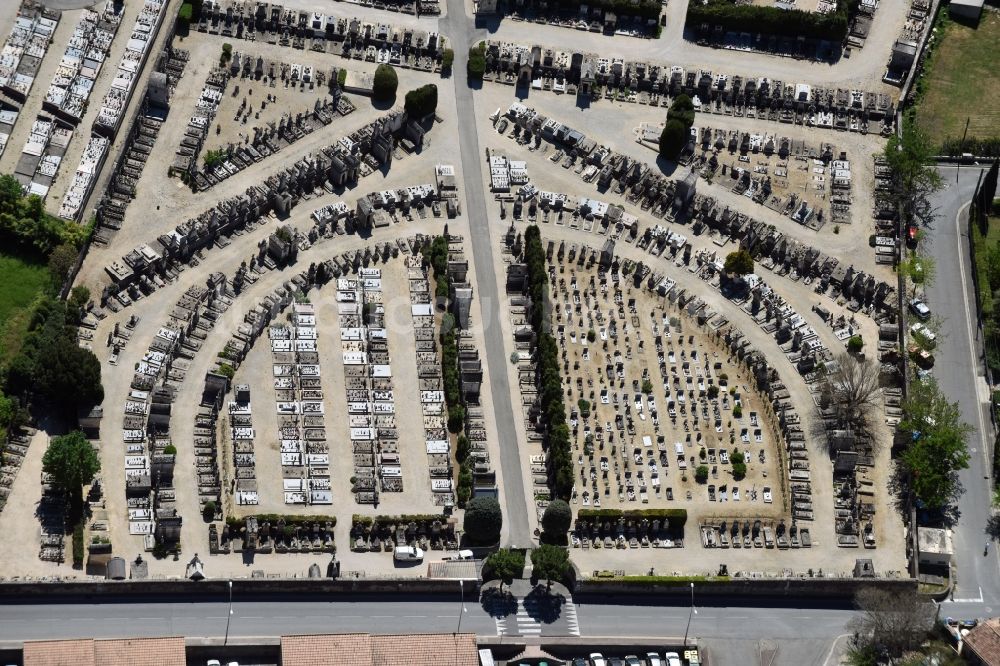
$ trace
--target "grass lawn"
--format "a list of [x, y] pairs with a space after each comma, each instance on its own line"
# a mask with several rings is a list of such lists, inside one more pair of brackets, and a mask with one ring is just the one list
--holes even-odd
[[36, 297], [43, 293], [50, 283], [50, 276], [46, 265], [21, 256], [0, 252], [0, 331], [0, 367], [19, 351], [21, 342], [29, 322], [29, 307]]
[[986, 319], [993, 314], [993, 300], [988, 278], [987, 263], [987, 256], [989, 248], [1000, 245], [1000, 216], [993, 216], [988, 219], [987, 236], [982, 235], [977, 224], [972, 224], [972, 243], [975, 256], [975, 269], [978, 274], [979, 289], [982, 306], [982, 318]]
[[943, 40], [934, 51], [923, 82], [925, 92], [917, 108], [917, 122], [936, 146], [951, 138], [961, 139], [967, 117], [969, 121], [968, 137], [986, 138], [1000, 135], [1000, 17], [1000, 12], [985, 10], [977, 29], [949, 21], [945, 23]]

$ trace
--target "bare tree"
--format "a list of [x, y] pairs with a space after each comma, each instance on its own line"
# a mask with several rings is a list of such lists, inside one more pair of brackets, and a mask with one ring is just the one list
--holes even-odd
[[878, 655], [895, 659], [907, 651], [919, 647], [933, 627], [935, 615], [935, 608], [933, 603], [919, 595], [914, 586], [892, 591], [883, 587], [868, 587], [859, 591], [855, 598], [855, 604], [862, 614], [851, 621], [850, 626], [855, 635], [854, 642], [857, 647], [870, 649]]
[[873, 437], [876, 411], [879, 399], [879, 366], [876, 362], [845, 353], [837, 358], [836, 368], [826, 374], [822, 390], [822, 406], [828, 421], [832, 419], [832, 428], [828, 428], [827, 435], [832, 452], [846, 448], [856, 448], [859, 442], [866, 441], [868, 447], [873, 447], [877, 439]]

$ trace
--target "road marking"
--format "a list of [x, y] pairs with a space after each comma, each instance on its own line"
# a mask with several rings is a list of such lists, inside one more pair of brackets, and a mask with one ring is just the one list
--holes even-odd
[[826, 666], [830, 661], [833, 656], [833, 652], [837, 645], [840, 640], [846, 637], [850, 637], [852, 634], [841, 634], [834, 639], [830, 647], [826, 657], [823, 662], [823, 666]]
[[581, 636], [575, 604], [571, 601], [568, 601], [564, 606], [564, 610], [570, 635], [575, 636]]
[[[955, 218], [956, 242], [960, 272], [960, 277], [962, 292], [962, 300], [965, 313], [965, 322], [967, 335], [969, 339], [970, 367], [976, 370], [974, 380], [978, 382], [978, 365], [975, 352], [975, 336], [973, 331], [976, 326], [975, 321], [971, 319], [971, 314], [968, 301], [968, 292], [962, 236], [961, 224], [960, 220], [964, 210], [970, 207], [970, 201], [959, 208]], [[978, 385], [976, 385], [976, 415], [979, 425], [980, 441], [986, 443], [986, 431], [982, 413], [982, 405], [978, 390]], [[983, 446], [982, 455], [984, 465], [983, 470], [987, 473], [991, 468], [986, 451], [987, 446]]]
[[982, 603], [984, 600], [981, 586], [977, 589], [979, 590], [979, 594], [978, 598], [959, 599], [955, 599], [951, 600], [951, 603]]

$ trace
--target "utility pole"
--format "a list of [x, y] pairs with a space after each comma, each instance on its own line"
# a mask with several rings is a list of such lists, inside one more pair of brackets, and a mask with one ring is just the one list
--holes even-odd
[[956, 173], [956, 185], [959, 181], [959, 174], [963, 156], [964, 143], [966, 138], [967, 132], [969, 125], [970, 119], [968, 116], [963, 133], [963, 136], [959, 148], [959, 159], [957, 164]]
[[461, 633], [461, 627], [463, 616], [465, 612], [464, 599], [464, 579], [459, 579], [460, 584], [461, 602], [460, 609], [458, 619], [458, 624], [456, 634]]
[[228, 580], [228, 608], [227, 619], [224, 642], [224, 648], [228, 642], [228, 635], [230, 627], [230, 622], [233, 614], [232, 603], [233, 584], [232, 580]]
[[687, 624], [683, 641], [683, 645], [686, 649], [687, 645], [688, 635], [692, 619], [693, 614], [697, 614], [694, 604], [694, 583], [690, 582], [690, 589], [691, 595], [689, 616]]

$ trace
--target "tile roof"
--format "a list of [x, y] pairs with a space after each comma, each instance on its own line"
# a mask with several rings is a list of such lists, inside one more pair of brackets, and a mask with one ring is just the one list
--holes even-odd
[[418, 634], [396, 635], [340, 634], [336, 635], [312, 635], [282, 636], [281, 643], [283, 666], [439, 666], [444, 656], [447, 663], [457, 666], [479, 666], [475, 634]]
[[93, 643], [93, 639], [78, 639], [76, 640], [33, 641], [25, 641], [23, 649], [23, 661], [26, 666], [96, 666]]
[[24, 646], [24, 666], [186, 666], [185, 641], [183, 637], [145, 638], [100, 640], [86, 639], [51, 641], [25, 641]]
[[371, 666], [373, 662], [371, 640], [370, 634], [350, 634], [281, 636], [281, 653], [283, 666]]
[[989, 666], [1000, 666], [1000, 618], [992, 618], [974, 627], [963, 640], [963, 651], [967, 649], [973, 651], [983, 663]]
[[98, 666], [186, 666], [185, 638], [181, 637], [167, 637], [163, 638], [136, 638], [130, 639], [96, 640], [94, 646], [95, 660]]
[[443, 663], [452, 664], [456, 666], [479, 666], [478, 653], [475, 634], [428, 634], [386, 635], [372, 636], [374, 657], [373, 666], [438, 666]]

